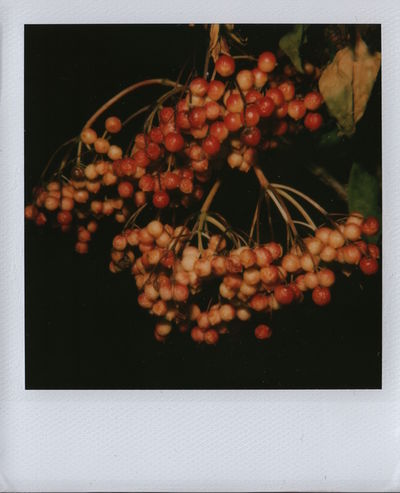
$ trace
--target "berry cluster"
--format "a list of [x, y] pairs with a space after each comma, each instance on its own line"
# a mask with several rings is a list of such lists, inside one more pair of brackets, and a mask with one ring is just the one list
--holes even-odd
[[[114, 115], [106, 119], [104, 133], [98, 136], [91, 119], [79, 136], [77, 155], [70, 170], [64, 160], [55, 176], [34, 190], [32, 203], [25, 208], [25, 216], [41, 227], [48, 222], [66, 232], [74, 228], [77, 234], [76, 253], [87, 254], [89, 243], [101, 220], [110, 217], [125, 225], [122, 233], [114, 237], [109, 268], [114, 273], [130, 268], [139, 291], [138, 304], [158, 318], [155, 330], [156, 339], [163, 342], [175, 324], [181, 332], [190, 331], [193, 341], [215, 344], [221, 335], [229, 332], [229, 323], [235, 320], [246, 322], [256, 313], [264, 314], [301, 301], [309, 289], [315, 305], [323, 306], [331, 301], [330, 287], [335, 283], [335, 274], [327, 265], [357, 265], [366, 276], [378, 271], [379, 248], [361, 238], [374, 235], [380, 230], [377, 220], [354, 213], [341, 223], [333, 222], [316, 230], [314, 235], [303, 238], [299, 236], [282, 201], [286, 198], [297, 207], [313, 230], [313, 223], [295, 199], [282, 188], [276, 189], [270, 186], [260, 167], [262, 153], [277, 146], [284, 135], [306, 130], [313, 132], [323, 126], [322, 96], [316, 89], [317, 69], [308, 67], [309, 82], [307, 92], [298, 81], [297, 75], [287, 67], [279, 74], [275, 55], [267, 50], [258, 57], [256, 66], [236, 71], [236, 60], [224, 53], [217, 60], [212, 78], [195, 77], [184, 85], [172, 84], [173, 88], [158, 101], [145, 123], [143, 132], [136, 135], [125, 150], [110, 141], [123, 130], [124, 124]], [[214, 218], [205, 232], [203, 228], [210, 203], [229, 167], [246, 173], [253, 169], [261, 185], [261, 191], [274, 201], [285, 221], [293, 227], [292, 247], [285, 254], [281, 243], [254, 241], [252, 233], [247, 240], [235, 234]], [[162, 215], [179, 208], [197, 208], [210, 184], [211, 189], [199, 213], [190, 214], [197, 219], [191, 228], [189, 219], [177, 227], [161, 221]], [[143, 227], [135, 226], [141, 212], [146, 205], [156, 218]], [[201, 297], [212, 285], [217, 287], [217, 301], [202, 307]], [[255, 337], [267, 340], [273, 332], [266, 324], [255, 327]], [[172, 98], [177, 98], [174, 103], [165, 104]], [[210, 233], [211, 226], [218, 230]]]
[[[235, 319], [246, 321], [250, 319], [253, 313], [267, 313], [293, 303], [301, 302], [306, 291], [310, 290], [313, 302], [320, 307], [332, 301], [330, 289], [335, 281], [335, 273], [326, 265], [335, 263], [358, 266], [365, 275], [375, 274], [378, 269], [379, 248], [362, 240], [362, 235], [375, 235], [379, 228], [377, 220], [371, 217], [364, 220], [360, 214], [351, 214], [344, 223], [331, 227], [324, 226], [317, 229], [314, 236], [303, 238], [284, 256], [281, 244], [271, 242], [253, 247], [245, 246], [229, 250], [227, 240], [217, 233], [209, 238], [207, 248], [202, 251], [191, 244], [192, 232], [186, 227], [174, 227], [156, 220], [151, 221], [145, 228], [128, 229], [114, 238], [111, 255], [110, 270], [115, 273], [130, 267], [139, 291], [138, 304], [160, 319], [155, 328], [155, 335], [158, 340], [164, 340], [176, 323], [182, 333], [191, 328], [191, 335], [194, 341], [215, 344], [221, 334], [229, 333], [229, 323]], [[202, 290], [207, 290], [210, 279], [218, 285], [219, 301], [202, 311], [196, 302], [196, 298]], [[272, 331], [262, 324], [256, 328], [255, 334], [258, 339], [269, 338]]]

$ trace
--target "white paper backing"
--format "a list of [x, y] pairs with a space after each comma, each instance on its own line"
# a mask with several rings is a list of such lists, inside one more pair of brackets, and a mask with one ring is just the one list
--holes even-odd
[[[400, 304], [399, 300], [400, 220], [400, 83], [400, 3], [395, 1], [340, 0], [330, 1], [215, 1], [75, 1], [38, 1], [0, 1], [1, 34], [0, 137], [0, 229], [2, 233], [0, 269], [0, 491], [361, 491], [400, 491]], [[23, 91], [23, 60], [24, 23], [122, 23], [157, 22], [161, 23], [194, 22], [279, 23], [304, 22], [327, 23], [382, 23], [383, 66], [384, 296], [383, 314], [383, 391], [24, 391], [24, 356], [23, 183], [24, 170]]]

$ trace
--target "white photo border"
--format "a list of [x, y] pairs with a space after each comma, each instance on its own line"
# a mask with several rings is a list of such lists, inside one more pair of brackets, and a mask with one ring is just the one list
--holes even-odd
[[[0, 161], [1, 204], [0, 227], [2, 234], [0, 267], [0, 491], [360, 491], [398, 491], [400, 487], [400, 326], [399, 273], [397, 263], [400, 259], [400, 102], [400, 9], [397, 0], [317, 1], [270, 0], [137, 1], [121, 0], [17, 1], [4, 0], [1, 5], [0, 58]], [[383, 390], [318, 390], [202, 391], [35, 391], [24, 389], [24, 193], [24, 24], [151, 23], [216, 22], [253, 23], [378, 23], [382, 25], [383, 189]]]

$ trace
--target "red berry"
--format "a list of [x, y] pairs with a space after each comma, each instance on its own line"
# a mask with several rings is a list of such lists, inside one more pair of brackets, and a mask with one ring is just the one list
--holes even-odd
[[269, 339], [272, 335], [272, 330], [268, 326], [264, 324], [259, 324], [255, 329], [254, 334], [255, 332], [255, 337], [260, 340]]
[[366, 275], [373, 275], [378, 271], [379, 267], [379, 265], [376, 259], [371, 257], [363, 257], [361, 260], [359, 265], [362, 272]]
[[212, 329], [208, 330], [207, 330], [204, 335], [204, 341], [205, 343], [210, 345], [214, 345], [218, 342], [219, 336], [218, 332], [216, 330]]
[[268, 73], [273, 71], [277, 63], [275, 55], [271, 52], [268, 51], [261, 53], [258, 59], [258, 68], [264, 72]]
[[329, 289], [330, 288], [317, 286], [313, 290], [312, 295], [312, 299], [316, 305], [320, 306], [324, 306], [330, 303], [331, 299], [331, 294]]
[[304, 120], [304, 126], [309, 130], [312, 132], [318, 130], [321, 126], [323, 122], [322, 116], [318, 113], [307, 113], [307, 114]]
[[120, 119], [114, 116], [106, 119], [105, 123], [105, 127], [108, 132], [111, 133], [117, 133], [121, 130], [122, 126]]
[[163, 123], [168, 123], [173, 122], [174, 116], [174, 109], [171, 107], [164, 107], [160, 112], [160, 121]]
[[260, 116], [264, 118], [267, 117], [271, 116], [275, 109], [275, 105], [274, 101], [270, 98], [266, 96], [256, 102], [257, 106], [259, 110]]
[[244, 102], [240, 94], [234, 93], [229, 96], [226, 101], [226, 106], [228, 111], [234, 113], [239, 113], [243, 111], [244, 107]]
[[220, 149], [220, 141], [215, 137], [211, 135], [209, 135], [209, 136], [205, 138], [202, 144], [202, 147], [205, 152], [209, 155], [214, 155], [218, 153]]
[[245, 129], [244, 129], [241, 135], [241, 138], [242, 142], [249, 146], [254, 147], [258, 145], [261, 139], [261, 132], [258, 127], [250, 127]]
[[214, 101], [208, 101], [205, 106], [206, 112], [206, 116], [208, 120], [215, 120], [220, 116], [221, 112], [221, 106], [217, 103]]
[[274, 293], [275, 298], [278, 302], [279, 303], [283, 305], [287, 305], [292, 303], [294, 299], [294, 293], [290, 287], [285, 285], [280, 285], [275, 288]]
[[368, 236], [372, 236], [378, 233], [379, 229], [379, 222], [377, 218], [372, 216], [370, 216], [365, 219], [362, 224], [362, 233]]
[[295, 95], [295, 88], [294, 84], [290, 81], [285, 81], [278, 86], [279, 89], [282, 93], [285, 100], [285, 101], [289, 101], [293, 99]]
[[294, 99], [288, 103], [288, 113], [290, 117], [297, 121], [304, 117], [304, 116], [306, 112], [306, 108], [303, 101], [299, 99]]
[[184, 140], [181, 134], [175, 132], [171, 132], [165, 136], [164, 142], [166, 149], [170, 152], [178, 152], [182, 150], [184, 146]]
[[191, 338], [192, 338], [194, 342], [200, 343], [204, 341], [204, 332], [198, 327], [194, 327], [191, 331]]
[[146, 153], [143, 149], [139, 149], [134, 155], [134, 159], [138, 167], [144, 168], [146, 167], [150, 164], [150, 160]]
[[240, 114], [238, 113], [229, 113], [225, 116], [224, 121], [224, 123], [227, 128], [230, 132], [234, 132], [238, 130], [242, 127], [242, 123]]
[[125, 158], [120, 161], [120, 172], [125, 176], [129, 176], [133, 175], [136, 171], [137, 165], [135, 160], [131, 158]]
[[209, 98], [215, 101], [217, 101], [221, 98], [225, 91], [225, 85], [222, 81], [214, 80], [209, 83], [207, 94]]
[[161, 150], [160, 146], [156, 143], [152, 142], [150, 142], [147, 147], [146, 149], [146, 153], [149, 158], [154, 161], [155, 161], [159, 158], [161, 154]]
[[276, 107], [279, 107], [283, 105], [285, 100], [283, 94], [280, 89], [276, 88], [272, 88], [267, 91], [266, 90], [265, 96], [271, 98], [273, 101]]
[[189, 116], [189, 120], [192, 127], [197, 128], [199, 129], [203, 127], [206, 121], [207, 117], [206, 109], [203, 107], [195, 107], [190, 111]]
[[208, 82], [203, 78], [199, 77], [192, 80], [189, 86], [191, 93], [197, 96], [204, 97], [207, 92], [208, 86]]
[[245, 97], [246, 103], [248, 104], [255, 103], [259, 100], [263, 98], [263, 95], [258, 91], [254, 89], [249, 91], [248, 91]]
[[323, 100], [322, 95], [318, 92], [314, 91], [307, 94], [304, 99], [304, 103], [307, 110], [314, 111], [318, 109], [321, 105]]
[[244, 115], [244, 119], [246, 126], [248, 126], [252, 127], [257, 125], [260, 119], [260, 112], [256, 104], [251, 104], [246, 107], [246, 109]]
[[221, 142], [222, 142], [228, 137], [229, 133], [229, 131], [224, 122], [218, 121], [213, 123], [210, 127], [210, 131], [209, 132], [211, 136], [215, 137]]
[[368, 244], [367, 249], [368, 249], [368, 253], [370, 257], [377, 259], [380, 257], [380, 250], [378, 246], [374, 244]]
[[162, 143], [164, 137], [162, 132], [160, 128], [158, 127], [153, 127], [150, 132], [150, 134], [149, 134], [152, 141], [158, 144]]
[[153, 196], [153, 201], [152, 199], [153, 205], [157, 208], [163, 208], [167, 207], [170, 201], [169, 194], [164, 191], [160, 190], [162, 191], [155, 192]]
[[175, 173], [171, 172], [167, 172], [164, 177], [163, 184], [164, 182], [164, 187], [168, 190], [172, 190], [177, 188], [178, 187], [181, 180], [181, 178]]
[[227, 55], [223, 55], [218, 58], [218, 59], [215, 65], [215, 70], [216, 68], [217, 73], [223, 77], [228, 77], [232, 75], [234, 73], [235, 69], [235, 62], [233, 58]]
[[133, 184], [127, 181], [122, 181], [118, 186], [118, 194], [123, 198], [128, 198], [132, 197], [134, 190]]
[[145, 192], [149, 192], [154, 190], [155, 184], [153, 177], [149, 174], [144, 174], [140, 179], [138, 184], [140, 189]]
[[68, 225], [72, 222], [73, 218], [71, 213], [68, 211], [59, 211], [57, 215], [57, 220], [60, 225]]

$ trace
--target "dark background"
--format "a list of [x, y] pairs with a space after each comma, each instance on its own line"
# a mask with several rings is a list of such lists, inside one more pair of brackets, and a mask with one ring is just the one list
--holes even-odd
[[[381, 275], [367, 279], [356, 271], [349, 279], [340, 276], [332, 290], [333, 299], [329, 306], [317, 309], [307, 297], [302, 305], [274, 313], [270, 324], [273, 329], [273, 336], [267, 343], [256, 340], [253, 334], [255, 321], [222, 338], [216, 347], [194, 344], [188, 334], [173, 334], [165, 344], [156, 343], [153, 336], [154, 319], [137, 306], [134, 280], [127, 274], [112, 275], [108, 270], [110, 240], [119, 227], [114, 224], [96, 234], [88, 256], [74, 254], [72, 235], [63, 235], [57, 231], [27, 224], [25, 240], [26, 291], [26, 387], [47, 389], [78, 388], [160, 388], [210, 389], [215, 388], [381, 388]], [[207, 37], [202, 27], [135, 25], [81, 26], [26, 26], [25, 63], [25, 149], [26, 201], [30, 201], [32, 187], [37, 184], [41, 170], [56, 147], [79, 132], [84, 122], [109, 98], [127, 85], [145, 78], [163, 76], [175, 79], [184, 65], [202, 70]], [[381, 162], [380, 85], [378, 81], [355, 138], [332, 149], [320, 149], [312, 138], [303, 139], [300, 145], [272, 155], [268, 176], [296, 186], [314, 197], [332, 212], [346, 211], [346, 206], [303, 167], [305, 160], [325, 165], [337, 176], [346, 181], [352, 160], [357, 159], [371, 169]], [[257, 185], [250, 175], [233, 174], [229, 184], [221, 189], [213, 207], [233, 219], [238, 226], [248, 225], [257, 197]], [[266, 49], [275, 49], [280, 36], [289, 29], [287, 25], [272, 26], [241, 26], [241, 32], [249, 37], [248, 51], [256, 55]], [[128, 98], [116, 111], [121, 116], [129, 114], [159, 94], [159, 89], [149, 89]], [[132, 127], [132, 135], [141, 129]]]

